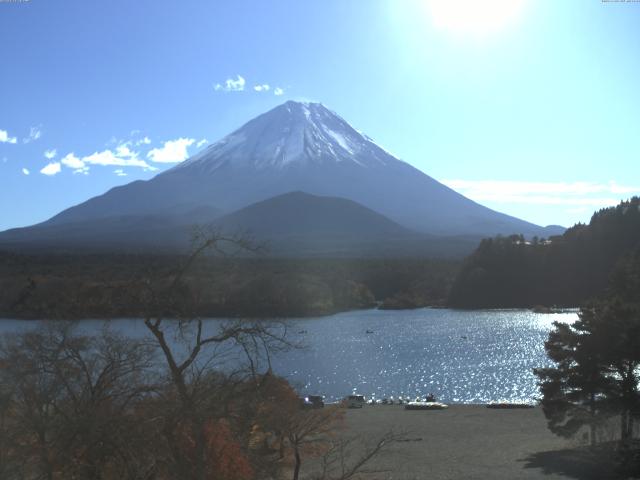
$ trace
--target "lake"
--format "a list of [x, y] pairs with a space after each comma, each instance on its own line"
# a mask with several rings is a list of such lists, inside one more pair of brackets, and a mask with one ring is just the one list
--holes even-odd
[[[346, 312], [324, 317], [289, 320], [291, 338], [305, 345], [304, 349], [285, 352], [273, 359], [273, 371], [287, 378], [301, 393], [325, 395], [330, 402], [354, 392], [377, 398], [434, 394], [441, 400], [450, 403], [482, 403], [494, 401], [535, 402], [540, 395], [532, 369], [550, 365], [544, 351], [544, 343], [554, 321], [571, 322], [577, 320], [577, 311], [548, 315], [526, 310], [497, 310], [465, 311], [427, 308], [423, 309], [396, 311], [370, 310]], [[138, 337], [146, 335], [145, 327], [139, 319], [119, 319], [108, 322], [112, 327], [128, 335]], [[38, 323], [13, 320], [0, 320], [0, 334], [31, 328]], [[103, 321], [88, 320], [81, 323], [84, 331], [95, 331], [103, 327]], [[218, 320], [209, 320], [212, 327]]]

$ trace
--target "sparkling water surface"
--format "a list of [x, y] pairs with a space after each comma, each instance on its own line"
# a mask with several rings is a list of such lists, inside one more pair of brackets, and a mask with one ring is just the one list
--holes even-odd
[[[288, 351], [273, 358], [273, 371], [286, 377], [301, 393], [325, 395], [330, 402], [354, 392], [379, 399], [392, 396], [414, 397], [433, 393], [442, 401], [452, 403], [482, 403], [494, 401], [534, 402], [540, 397], [533, 368], [551, 365], [544, 351], [544, 343], [554, 321], [569, 322], [577, 320], [576, 311], [554, 314], [535, 313], [528, 310], [497, 310], [465, 311], [429, 308], [425, 309], [395, 311], [367, 310], [341, 313], [324, 317], [290, 320], [288, 329], [291, 339], [304, 345], [303, 349]], [[130, 336], [139, 337], [148, 335], [140, 319], [119, 319], [108, 322], [114, 328]], [[13, 320], [0, 320], [0, 332], [6, 333], [31, 328], [38, 323]], [[81, 323], [82, 330], [89, 331], [103, 328], [104, 321], [88, 320]], [[220, 320], [209, 320], [212, 326]]]

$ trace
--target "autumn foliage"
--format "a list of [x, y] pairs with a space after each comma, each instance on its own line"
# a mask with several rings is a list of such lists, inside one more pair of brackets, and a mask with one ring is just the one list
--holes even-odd
[[[227, 480], [251, 480], [255, 474], [248, 457], [226, 420], [215, 420], [211, 419], [206, 421], [202, 428], [205, 444], [204, 454], [206, 475], [206, 479]], [[194, 467], [196, 463], [195, 455], [197, 451], [195, 436], [199, 433], [193, 432], [194, 428], [184, 427], [180, 429], [181, 445], [181, 452]]]

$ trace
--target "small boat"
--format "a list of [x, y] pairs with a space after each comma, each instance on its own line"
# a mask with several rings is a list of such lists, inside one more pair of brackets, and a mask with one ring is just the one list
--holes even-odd
[[447, 409], [449, 405], [439, 402], [428, 402], [418, 401], [416, 402], [408, 402], [405, 406], [405, 410], [440, 410]]
[[487, 408], [494, 409], [526, 409], [533, 408], [536, 406], [531, 404], [525, 403], [521, 403], [499, 402], [496, 402], [487, 404]]
[[366, 334], [373, 334], [374, 332], [374, 331], [367, 329], [366, 332]]

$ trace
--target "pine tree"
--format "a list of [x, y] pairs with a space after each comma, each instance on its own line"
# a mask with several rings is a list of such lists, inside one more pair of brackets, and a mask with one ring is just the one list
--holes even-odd
[[613, 387], [610, 380], [603, 371], [603, 353], [591, 332], [592, 326], [581, 311], [580, 320], [571, 325], [555, 322], [555, 328], [550, 334], [545, 346], [548, 356], [558, 365], [553, 368], [536, 369], [535, 374], [539, 377], [541, 390], [543, 397], [541, 404], [548, 422], [549, 429], [555, 434], [566, 437], [572, 437], [585, 426], [589, 426], [591, 446], [596, 444], [597, 426], [608, 417], [609, 413], [607, 398]]

